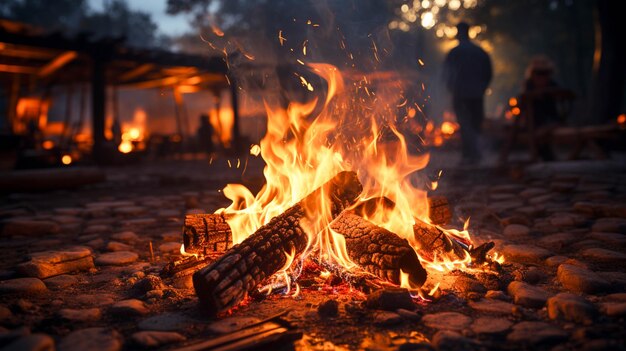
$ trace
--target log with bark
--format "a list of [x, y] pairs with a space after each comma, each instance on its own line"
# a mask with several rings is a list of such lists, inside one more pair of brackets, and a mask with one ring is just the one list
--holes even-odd
[[452, 216], [448, 200], [445, 196], [433, 196], [428, 198], [429, 210], [429, 217], [432, 223], [438, 225], [445, 225], [449, 223], [452, 217]]
[[389, 231], [370, 222], [351, 212], [344, 212], [331, 224], [331, 228], [344, 236], [349, 257], [366, 271], [395, 284], [401, 284], [400, 275], [401, 271], [407, 274], [412, 285], [419, 287], [425, 282], [427, 275], [416, 254], [408, 241]]
[[298, 256], [307, 247], [308, 237], [300, 222], [311, 214], [304, 210], [315, 208], [319, 198], [323, 194], [328, 197], [332, 219], [353, 203], [362, 191], [362, 186], [354, 172], [341, 172], [321, 187], [256, 231], [240, 244], [234, 246], [215, 262], [195, 273], [193, 277], [193, 282], [196, 293], [203, 307], [211, 316], [235, 306], [263, 281], [285, 266], [287, 259], [286, 253]]
[[186, 253], [198, 253], [207, 254], [213, 252], [224, 252], [232, 246], [232, 232], [230, 227], [226, 221], [227, 217], [222, 214], [193, 214], [185, 216], [183, 231], [183, 242]]

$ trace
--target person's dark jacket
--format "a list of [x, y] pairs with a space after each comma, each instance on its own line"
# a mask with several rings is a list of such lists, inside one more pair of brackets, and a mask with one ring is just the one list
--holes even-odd
[[458, 45], [449, 52], [444, 63], [444, 77], [446, 85], [454, 98], [481, 98], [484, 94], [492, 78], [492, 64], [489, 56], [482, 48], [468, 40], [461, 40]]

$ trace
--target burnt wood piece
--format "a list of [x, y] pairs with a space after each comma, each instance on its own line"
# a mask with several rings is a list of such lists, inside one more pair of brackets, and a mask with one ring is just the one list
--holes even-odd
[[305, 208], [313, 209], [317, 208], [318, 198], [323, 194], [327, 195], [333, 219], [351, 205], [362, 191], [362, 186], [354, 172], [341, 172], [319, 188], [282, 214], [275, 217], [242, 242], [229, 250], [215, 262], [195, 273], [193, 277], [193, 283], [195, 291], [204, 310], [211, 315], [215, 315], [236, 305], [240, 302], [254, 289], [266, 279], [285, 266], [287, 258], [286, 253], [293, 253], [297, 256], [307, 247], [308, 237], [299, 222], [311, 213], [306, 213]]
[[432, 223], [438, 225], [444, 225], [449, 223], [452, 217], [449, 204], [447, 198], [443, 196], [434, 196], [428, 198], [429, 208], [429, 217]]
[[197, 253], [208, 254], [212, 252], [224, 252], [232, 246], [232, 232], [230, 227], [226, 221], [226, 217], [221, 214], [193, 214], [185, 216], [183, 231], [183, 241], [186, 253]]
[[372, 223], [353, 213], [344, 212], [331, 224], [331, 228], [344, 236], [349, 257], [366, 271], [395, 284], [400, 284], [400, 270], [408, 274], [410, 282], [415, 286], [422, 286], [427, 277], [427, 273], [421, 265], [415, 252], [408, 241], [389, 231]]
[[422, 258], [432, 262], [436, 257], [440, 259], [442, 258], [446, 258], [454, 260], [465, 258], [468, 251], [467, 245], [459, 240], [451, 238], [434, 225], [429, 224], [415, 218], [415, 224], [413, 225], [414, 239], [419, 245], [417, 252]]

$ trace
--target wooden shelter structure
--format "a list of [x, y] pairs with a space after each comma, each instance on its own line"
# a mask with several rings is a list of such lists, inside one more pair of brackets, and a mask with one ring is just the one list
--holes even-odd
[[217, 96], [223, 89], [230, 89], [234, 116], [232, 144], [236, 147], [240, 139], [237, 90], [223, 58], [174, 53], [156, 49], [138, 49], [125, 46], [123, 38], [104, 38], [85, 32], [70, 35], [59, 32], [51, 32], [21, 23], [0, 19], [0, 82], [8, 93], [7, 117], [9, 124], [15, 118], [17, 103], [21, 92], [33, 86], [42, 87], [81, 83], [90, 85], [93, 146], [93, 154], [96, 161], [102, 161], [106, 156], [105, 148], [106, 140], [105, 135], [107, 87], [126, 87], [143, 89], [156, 88], [173, 89], [177, 105], [181, 103], [180, 93], [205, 90], [211, 91]]

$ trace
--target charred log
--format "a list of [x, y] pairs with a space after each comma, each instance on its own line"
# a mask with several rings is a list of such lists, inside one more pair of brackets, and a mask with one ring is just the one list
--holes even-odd
[[208, 254], [212, 252], [224, 252], [232, 246], [232, 233], [225, 217], [221, 214], [193, 214], [185, 216], [183, 231], [183, 241], [186, 253], [197, 253]]
[[196, 293], [202, 305], [209, 314], [213, 315], [230, 308], [242, 301], [246, 296], [264, 280], [278, 271], [286, 264], [287, 258], [285, 253], [293, 253], [297, 256], [307, 247], [308, 237], [299, 222], [307, 216], [305, 208], [312, 208], [321, 194], [326, 194], [330, 202], [332, 218], [335, 217], [354, 202], [363, 189], [355, 173], [351, 172], [341, 172], [321, 187], [310, 194], [298, 203], [260, 228], [241, 243], [233, 247], [215, 262], [195, 273], [193, 277], [193, 282]]
[[429, 217], [432, 223], [438, 225], [444, 225], [449, 223], [452, 217], [449, 204], [447, 198], [443, 196], [434, 196], [428, 198], [429, 208]]
[[447, 258], [452, 260], [465, 258], [468, 249], [459, 241], [450, 237], [440, 229], [433, 225], [424, 222], [416, 218], [413, 227], [414, 239], [419, 245], [418, 252], [422, 258], [432, 261], [436, 258]]
[[415, 252], [407, 240], [401, 238], [395, 234], [368, 221], [353, 213], [345, 212], [331, 224], [331, 228], [344, 236], [349, 257], [366, 271], [395, 284], [401, 284], [400, 275], [401, 271], [407, 274], [411, 283], [416, 286], [422, 286], [428, 275], [421, 265]]

